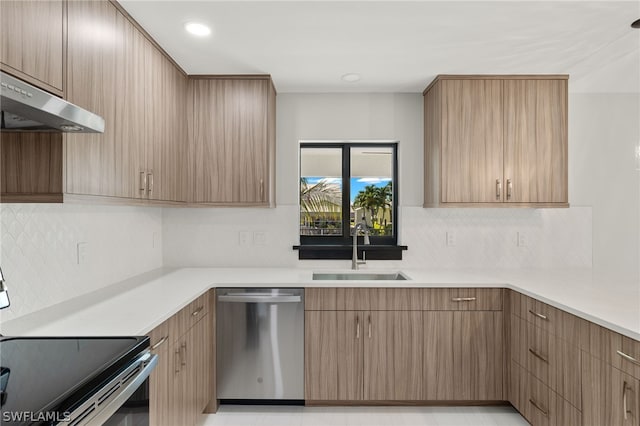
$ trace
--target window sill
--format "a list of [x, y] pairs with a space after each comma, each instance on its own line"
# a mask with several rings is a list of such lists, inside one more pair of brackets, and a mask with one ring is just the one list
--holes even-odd
[[[299, 251], [299, 260], [317, 259], [352, 260], [352, 255], [353, 245], [297, 245], [292, 248]], [[408, 249], [408, 246], [384, 245], [358, 245], [358, 257], [362, 259], [362, 253], [366, 251], [366, 260], [402, 260], [402, 252]]]

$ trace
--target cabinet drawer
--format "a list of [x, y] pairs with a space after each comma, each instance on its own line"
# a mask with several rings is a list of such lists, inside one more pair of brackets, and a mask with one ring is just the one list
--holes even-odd
[[209, 292], [207, 292], [202, 295], [191, 302], [185, 307], [168, 320], [169, 324], [169, 332], [173, 342], [183, 335], [202, 318], [208, 314], [210, 305], [209, 300]]
[[577, 347], [518, 317], [511, 315], [511, 322], [512, 335], [511, 348], [512, 359], [517, 362], [541, 382], [552, 389], [577, 408], [581, 408], [580, 352]]
[[529, 373], [516, 362], [511, 361], [510, 399], [515, 408], [534, 426], [542, 425], [549, 426], [577, 426], [581, 425], [581, 412], [539, 380]]
[[336, 310], [421, 310], [421, 289], [393, 288], [336, 288]]
[[305, 288], [305, 310], [311, 311], [316, 310], [337, 310], [336, 297], [337, 288]]
[[150, 346], [152, 351], [156, 352], [160, 350], [164, 347], [168, 346], [172, 339], [170, 335], [170, 325], [171, 319], [165, 321], [148, 333], [150, 340]]
[[617, 333], [592, 323], [589, 324], [589, 353], [595, 357], [598, 358], [632, 376], [637, 379], [640, 379], [640, 342]]
[[583, 398], [584, 402], [583, 410], [584, 426], [598, 426], [602, 425], [613, 426], [637, 426], [640, 422], [640, 382], [632, 377], [611, 366], [605, 362], [582, 351]]
[[502, 310], [502, 289], [470, 288], [428, 288], [422, 290], [422, 305], [424, 310], [494, 310], [498, 311]]
[[536, 325], [544, 330], [565, 340], [584, 350], [588, 345], [589, 333], [589, 322], [537, 300], [511, 290], [509, 299], [511, 304], [511, 313], [516, 315], [525, 320]]

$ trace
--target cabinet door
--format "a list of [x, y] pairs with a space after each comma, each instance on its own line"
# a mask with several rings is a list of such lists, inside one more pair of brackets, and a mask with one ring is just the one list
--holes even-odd
[[366, 315], [366, 323], [364, 333], [364, 399], [377, 401], [406, 400], [422, 400], [422, 312], [416, 311], [368, 311]]
[[156, 59], [163, 70], [158, 103], [162, 105], [156, 115], [159, 121], [156, 125], [160, 132], [153, 147], [153, 152], [149, 168], [154, 170], [153, 179], [154, 189], [150, 195], [150, 199], [169, 201], [187, 201], [186, 188], [187, 151], [186, 146], [186, 77], [165, 57], [161, 55]]
[[145, 146], [145, 98], [144, 50], [146, 46], [144, 37], [122, 14], [117, 13], [117, 33], [119, 37], [120, 45], [116, 52], [116, 65], [118, 86], [122, 89], [118, 91], [118, 103], [115, 110], [116, 115], [115, 126], [116, 138], [115, 142], [116, 158], [115, 162], [116, 174], [116, 195], [125, 198], [142, 198], [146, 196], [146, 186], [144, 182], [146, 171], [144, 167], [146, 151]]
[[530, 202], [547, 203], [568, 203], [567, 174], [567, 80], [504, 80], [504, 87], [504, 136], [504, 173], [506, 197], [504, 201], [516, 203]]
[[191, 98], [189, 104], [190, 134], [189, 138], [193, 143], [193, 160], [195, 197], [195, 202], [230, 204], [267, 204], [270, 187], [269, 172], [273, 155], [273, 131], [268, 125], [269, 119], [273, 119], [269, 101], [271, 95], [270, 80], [228, 79], [202, 79], [189, 82]]
[[504, 358], [503, 335], [503, 312], [478, 311], [470, 312], [455, 312], [454, 317], [454, 332], [455, 336], [454, 357], [454, 378], [456, 399], [465, 400], [503, 400], [503, 362]]
[[151, 351], [158, 356], [158, 363], [150, 376], [149, 383], [150, 391], [149, 395], [150, 401], [150, 424], [155, 426], [170, 425], [171, 408], [175, 397], [174, 393], [173, 378], [173, 347], [167, 333], [168, 328], [161, 325], [149, 335], [152, 347], [157, 345], [157, 347]]
[[30, 82], [41, 87], [46, 90], [56, 89], [61, 92], [63, 88], [63, 58], [64, 40], [63, 35], [64, 1], [10, 1], [2, 0], [0, 4], [0, 62], [7, 66], [8, 71], [18, 71], [31, 78]]
[[338, 366], [338, 400], [349, 401], [357, 401], [363, 399], [363, 377], [364, 373], [363, 356], [363, 348], [366, 333], [365, 312], [361, 311], [337, 311], [337, 332], [338, 338], [337, 342], [338, 348], [337, 356]]
[[443, 80], [442, 84], [441, 107], [442, 111], [441, 148], [441, 203], [490, 203], [502, 201], [502, 192], [498, 192], [498, 183], [503, 177], [503, 149], [502, 80]]
[[200, 415], [204, 410], [209, 401], [212, 376], [212, 360], [210, 347], [211, 337], [211, 329], [210, 316], [206, 315], [192, 327], [190, 334], [190, 340], [189, 363], [190, 367], [193, 371], [192, 376], [195, 379], [191, 386], [195, 386], [195, 396], [193, 405], [196, 415]]
[[424, 312], [423, 326], [424, 334], [424, 370], [423, 375], [424, 379], [425, 399], [430, 400], [503, 400], [503, 337], [502, 312], [484, 311], [443, 311], [441, 312]]
[[118, 39], [116, 20], [117, 12], [112, 3], [100, 1], [71, 1], [67, 3], [68, 13], [68, 23], [67, 96], [68, 100], [103, 117], [105, 121], [105, 130], [103, 134], [66, 134], [66, 192], [74, 194], [84, 194], [106, 196], [116, 196], [115, 161], [115, 124], [116, 94], [121, 92], [116, 89], [115, 79], [116, 71], [116, 51], [122, 44]]
[[454, 340], [456, 336], [454, 332], [454, 311], [424, 311], [423, 316], [423, 387], [425, 400], [455, 400], [454, 378]]
[[163, 95], [168, 92], [168, 88], [164, 86], [167, 70], [164, 66], [162, 54], [145, 38], [144, 43], [144, 56], [145, 82], [144, 86], [145, 98], [144, 110], [145, 116], [146, 161], [142, 164], [146, 164], [148, 182], [147, 187], [147, 199], [162, 200], [162, 184], [164, 172], [162, 157], [163, 147], [168, 136], [167, 131], [167, 124], [165, 120], [168, 101]]
[[338, 400], [338, 311], [306, 311], [305, 318], [305, 399], [313, 401], [331, 401]]
[[640, 424], [640, 384], [638, 380], [628, 375], [598, 359], [582, 351], [582, 371], [583, 425], [588, 426], [604, 425], [613, 426], [628, 426]]

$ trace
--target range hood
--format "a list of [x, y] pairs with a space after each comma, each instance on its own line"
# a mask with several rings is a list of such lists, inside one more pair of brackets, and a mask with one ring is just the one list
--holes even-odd
[[105, 123], [103, 118], [16, 78], [0, 71], [0, 87], [1, 129], [9, 131], [39, 131], [77, 133], [103, 133]]

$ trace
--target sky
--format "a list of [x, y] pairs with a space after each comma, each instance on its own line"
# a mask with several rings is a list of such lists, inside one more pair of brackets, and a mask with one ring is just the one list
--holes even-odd
[[[351, 177], [351, 203], [352, 205], [356, 195], [368, 185], [373, 185], [377, 187], [382, 187], [386, 185], [392, 178], [363, 178]], [[309, 184], [314, 184], [318, 182], [323, 179], [325, 179], [329, 182], [338, 184], [339, 186], [341, 183], [341, 178], [307, 177]]]

